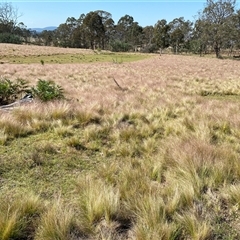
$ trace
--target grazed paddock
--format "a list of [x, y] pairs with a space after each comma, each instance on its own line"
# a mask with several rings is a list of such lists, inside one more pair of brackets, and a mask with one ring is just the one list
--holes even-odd
[[[36, 83], [38, 79], [53, 80], [64, 88], [67, 101], [42, 104], [38, 102], [7, 112], [0, 112], [0, 213], [0, 239], [17, 239], [23, 237], [30, 239], [164, 239], [240, 239], [239, 219], [240, 184], [240, 114], [240, 86], [239, 61], [227, 60], [194, 56], [168, 55], [153, 55], [147, 59], [131, 62], [118, 63], [114, 62], [51, 64], [15, 64], [5, 63], [0, 65], [0, 75], [13, 80], [19, 78], [27, 79], [30, 85]], [[59, 51], [63, 54], [73, 49], [53, 49], [49, 54]], [[46, 51], [39, 47], [35, 47], [37, 52]]]
[[117, 63], [126, 62], [140, 60], [147, 58], [152, 55], [148, 54], [130, 53], [125, 54], [119, 53], [115, 53], [103, 50], [77, 49], [65, 48], [49, 47], [43, 47], [39, 48], [39, 46], [29, 45], [0, 44], [0, 64], [8, 63], [27, 64], [37, 63], [46, 64], [44, 63], [51, 64], [80, 63], [112, 62]]

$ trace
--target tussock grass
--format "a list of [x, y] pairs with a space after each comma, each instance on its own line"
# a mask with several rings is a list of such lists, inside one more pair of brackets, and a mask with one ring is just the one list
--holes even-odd
[[0, 131], [0, 145], [5, 145], [7, 143], [8, 135], [6, 134], [4, 129]]
[[136, 213], [137, 215], [137, 221], [135, 226], [135, 230], [137, 239], [170, 239], [170, 237], [174, 230], [173, 227], [167, 224], [166, 215], [164, 204], [164, 203], [161, 197], [151, 196], [144, 198], [140, 204], [139, 202], [139, 206]]
[[198, 240], [203, 239], [210, 239], [211, 237], [211, 227], [210, 223], [206, 221], [202, 221], [199, 219], [192, 213], [187, 212], [182, 215], [178, 216], [178, 221], [179, 225], [181, 225], [183, 233], [184, 236], [185, 234], [185, 238], [189, 238]]
[[223, 191], [223, 196], [229, 200], [230, 200], [230, 203], [238, 207], [239, 207], [240, 198], [239, 191], [239, 186], [240, 188], [239, 184], [235, 184], [228, 187], [229, 188], [224, 188]]
[[94, 223], [100, 222], [101, 219], [105, 219], [108, 224], [116, 218], [120, 209], [120, 198], [119, 191], [113, 187], [107, 186], [104, 182], [90, 178], [85, 179], [78, 179], [77, 184], [77, 188], [80, 196], [79, 200], [79, 204], [81, 211], [81, 213], [85, 221], [83, 223], [88, 225], [88, 228], [91, 229]]
[[3, 135], [7, 136], [7, 138], [23, 137], [28, 135], [32, 133], [32, 129], [30, 126], [24, 125], [20, 123], [14, 119], [11, 118], [11, 116], [6, 116], [8, 115], [4, 116], [3, 116], [0, 121], [0, 128], [3, 129]]
[[57, 239], [62, 240], [71, 239], [71, 232], [74, 228], [75, 225], [74, 220], [74, 214], [72, 210], [69, 206], [64, 206], [60, 199], [56, 199], [53, 205], [49, 206], [48, 207], [46, 211], [42, 214], [36, 234], [36, 239], [42, 240], [43, 239]]
[[[239, 203], [240, 157], [239, 132], [240, 123], [238, 98], [239, 62], [235, 61], [185, 56], [163, 55], [135, 62], [118, 64], [108, 63], [74, 64], [22, 64], [4, 64], [0, 66], [0, 74], [12, 79], [17, 78], [27, 79], [34, 84], [39, 77], [49, 80], [53, 80], [64, 88], [66, 95], [66, 100], [47, 103], [37, 102], [8, 111], [0, 111], [0, 197], [0, 207], [3, 214], [0, 218], [0, 235], [3, 239], [26, 238], [26, 234], [34, 239], [200, 239], [240, 239], [239, 218]], [[14, 193], [19, 192], [35, 192], [24, 200]], [[122, 91], [114, 82], [113, 78], [126, 90]], [[28, 205], [28, 198], [33, 207], [22, 207]], [[54, 54], [63, 54], [61, 48]], [[66, 49], [66, 54], [70, 54], [72, 50]], [[43, 52], [54, 50], [44, 48]], [[28, 55], [35, 55], [35, 51]], [[4, 200], [5, 195], [9, 201]]]
[[72, 128], [72, 126], [64, 126], [62, 122], [62, 121], [58, 122], [57, 122], [53, 129], [54, 129], [54, 132], [61, 137], [68, 137], [73, 135], [74, 134]]
[[44, 207], [39, 197], [31, 193], [26, 194], [19, 194], [13, 199], [9, 198], [5, 198], [5, 202], [1, 197], [2, 202], [0, 210], [1, 211], [0, 220], [0, 235], [1, 239], [5, 240], [10, 239], [19, 239], [29, 237], [34, 233], [34, 226], [38, 220], [39, 214], [43, 211]]

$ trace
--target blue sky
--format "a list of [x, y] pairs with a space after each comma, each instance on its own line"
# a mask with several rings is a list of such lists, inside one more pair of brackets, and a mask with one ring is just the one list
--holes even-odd
[[68, 17], [73, 17], [78, 18], [82, 13], [86, 14], [91, 11], [100, 10], [106, 11], [112, 14], [112, 17], [116, 25], [120, 18], [127, 14], [133, 17], [134, 21], [138, 22], [140, 26], [144, 27], [150, 25], [154, 25], [158, 20], [165, 19], [169, 22], [175, 18], [182, 17], [186, 20], [194, 21], [194, 16], [196, 16], [199, 10], [203, 10], [206, 1], [202, 0], [195, 1], [189, 0], [180, 0], [176, 1], [170, 0], [166, 1], [158, 0], [147, 1], [137, 0], [129, 0], [131, 1], [124, 0], [120, 1], [116, 0], [90, 1], [77, 0], [73, 1], [54, 0], [48, 1], [44, 0], [32, 1], [24, 0], [26, 1], [14, 0], [6, 2], [11, 2], [14, 7], [18, 9], [18, 12], [23, 15], [19, 18], [19, 22], [23, 22], [28, 28], [54, 26], [59, 26], [60, 24], [65, 22]]

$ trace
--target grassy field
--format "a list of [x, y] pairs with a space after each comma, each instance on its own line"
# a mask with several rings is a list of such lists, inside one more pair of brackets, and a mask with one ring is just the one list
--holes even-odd
[[[119, 56], [100, 52], [93, 54], [90, 50], [66, 49], [46, 47], [6, 45], [0, 45], [0, 53], [4, 63], [0, 65], [0, 75], [13, 80], [20, 78], [28, 80], [30, 85], [34, 85], [39, 79], [52, 80], [64, 88], [67, 100], [48, 103], [35, 102], [9, 111], [0, 111], [0, 239], [7, 240], [13, 239], [56, 240], [99, 239], [117, 240], [130, 239], [138, 240], [179, 239], [240, 239], [240, 104], [240, 86], [239, 61], [227, 60], [194, 56], [154, 55], [121, 54], [122, 60], [112, 61]], [[85, 55], [89, 59], [100, 59], [92, 62], [70, 63], [69, 56]], [[51, 63], [47, 60], [56, 57], [64, 63]], [[39, 59], [30, 64], [28, 61], [39, 55]], [[10, 52], [17, 52], [7, 63]], [[19, 60], [15, 63], [11, 63], [14, 58]], [[38, 60], [44, 59], [44, 65]]]
[[96, 50], [78, 49], [61, 48], [47, 47], [43, 47], [40, 50], [38, 46], [28, 45], [22, 45], [18, 46], [11, 44], [1, 44], [0, 55], [0, 63], [4, 64], [5, 63], [30, 64], [35, 63], [39, 63], [43, 65], [46, 63], [56, 64], [69, 63], [85, 63], [110, 62], [117, 63], [128, 62], [145, 59], [151, 56], [150, 55], [144, 54], [137, 54], [131, 53], [129, 54], [115, 53], [107, 51]]

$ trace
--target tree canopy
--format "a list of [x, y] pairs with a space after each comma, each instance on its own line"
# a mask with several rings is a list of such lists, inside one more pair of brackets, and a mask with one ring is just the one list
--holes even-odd
[[221, 50], [228, 49], [230, 53], [235, 49], [240, 48], [240, 10], [236, 10], [236, 0], [206, 0], [204, 10], [200, 11], [194, 23], [181, 17], [176, 18], [169, 22], [164, 19], [159, 20], [154, 25], [142, 27], [138, 22], [134, 20], [134, 17], [127, 14], [123, 16], [115, 23], [112, 17], [111, 13], [101, 10], [92, 11], [88, 13], [79, 15], [79, 18], [72, 17], [68, 17], [65, 23], [61, 23], [55, 31], [44, 31], [40, 33], [29, 30], [19, 19], [21, 16], [11, 3], [0, 3], [0, 42], [12, 42], [16, 43], [27, 42], [31, 42], [34, 38], [35, 44], [59, 46], [63, 47], [82, 48], [103, 49], [114, 51], [132, 51], [155, 52], [168, 48], [176, 54], [183, 52], [189, 52], [201, 54], [214, 51], [217, 58], [221, 57]]
[[206, 6], [203, 11], [200, 15], [198, 20], [196, 24], [199, 32], [199, 39], [206, 44], [212, 46], [216, 54], [216, 58], [220, 56], [220, 51], [223, 46], [235, 40], [234, 38], [235, 34], [234, 33], [236, 30], [234, 25], [234, 21], [235, 9], [236, 0], [220, 0], [216, 1], [212, 0], [207, 0]]

